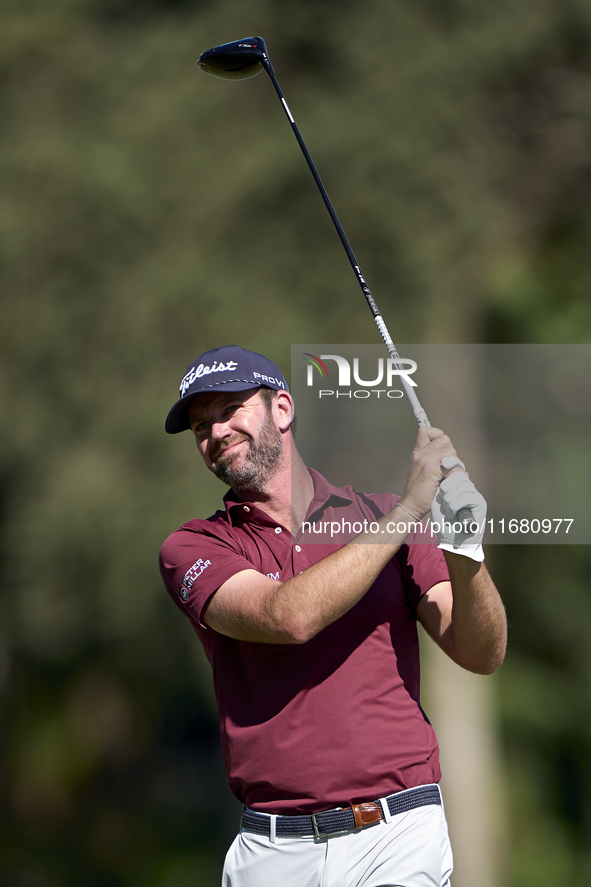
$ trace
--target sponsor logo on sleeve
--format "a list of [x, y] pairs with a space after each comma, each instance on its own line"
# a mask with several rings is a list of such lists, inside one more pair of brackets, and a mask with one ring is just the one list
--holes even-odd
[[188, 570], [183, 579], [183, 587], [184, 587], [190, 590], [195, 581], [202, 573], [205, 570], [211, 565], [211, 561], [209, 560], [198, 559], [189, 570]]

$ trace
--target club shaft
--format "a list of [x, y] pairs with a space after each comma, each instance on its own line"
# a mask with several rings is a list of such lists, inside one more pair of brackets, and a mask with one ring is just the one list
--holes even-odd
[[[326, 190], [288, 105], [267, 55], [263, 56], [263, 65], [280, 99], [286, 115], [326, 207], [359, 284], [390, 356], [394, 360], [396, 369], [404, 369], [404, 366], [398, 363], [401, 359], [391, 337], [373, 296], [362, 273], [359, 265]], [[419, 401], [414, 389], [402, 374], [401, 381], [412, 408], [419, 427], [431, 427], [426, 413]]]
[[[396, 369], [404, 369], [399, 355], [369, 287], [368, 286], [338, 217], [297, 125], [285, 98], [266, 52], [262, 58], [263, 65], [281, 102], [286, 115], [331, 219], [373, 316], [374, 320]], [[400, 379], [411, 406], [419, 427], [431, 427], [427, 414], [421, 405], [413, 387], [409, 384], [405, 375], [401, 375]], [[467, 531], [474, 518], [470, 508], [463, 508], [456, 516], [456, 520], [465, 525]]]

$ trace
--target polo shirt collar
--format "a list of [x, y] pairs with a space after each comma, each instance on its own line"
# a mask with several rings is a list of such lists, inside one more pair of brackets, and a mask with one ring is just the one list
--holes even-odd
[[314, 495], [311, 501], [308, 509], [307, 518], [323, 510], [330, 505], [333, 506], [339, 506], [346, 505], [354, 501], [354, 491], [350, 486], [339, 488], [329, 483], [319, 472], [311, 468], [307, 468], [314, 482]]
[[[351, 486], [340, 488], [331, 484], [315, 469], [307, 468], [314, 483], [314, 494], [308, 509], [307, 518], [323, 510], [330, 505], [336, 507], [350, 504], [354, 499], [354, 492]], [[269, 518], [259, 504], [238, 498], [234, 490], [229, 489], [223, 498], [228, 522], [233, 526], [240, 522], [255, 519], [259, 522], [275, 526], [276, 522]]]
[[260, 524], [276, 527], [277, 522], [271, 519], [264, 511], [259, 504], [245, 499], [239, 499], [231, 488], [223, 497], [228, 523], [232, 526], [237, 526], [242, 523], [255, 521]]

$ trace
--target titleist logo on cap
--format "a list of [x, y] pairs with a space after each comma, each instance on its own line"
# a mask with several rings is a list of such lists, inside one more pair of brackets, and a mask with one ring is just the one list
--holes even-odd
[[229, 361], [226, 363], [214, 361], [211, 367], [200, 363], [197, 367], [192, 367], [182, 380], [180, 386], [180, 392], [182, 398], [195, 379], [209, 374], [218, 372], [233, 371], [237, 369], [238, 365], [236, 361]]
[[287, 384], [279, 368], [265, 356], [236, 345], [226, 345], [204, 352], [197, 357], [187, 369], [180, 384], [180, 397], [170, 410], [165, 423], [166, 432], [174, 434], [190, 428], [188, 407], [193, 397], [210, 392], [224, 393], [245, 391], [263, 386], [278, 390], [289, 391]]

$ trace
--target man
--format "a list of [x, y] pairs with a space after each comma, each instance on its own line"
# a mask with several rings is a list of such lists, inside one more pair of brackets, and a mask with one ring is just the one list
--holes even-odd
[[[453, 661], [476, 673], [489, 674], [502, 662], [507, 639], [503, 605], [482, 561], [481, 531], [467, 538], [460, 524], [450, 530], [449, 521], [466, 504], [483, 526], [486, 505], [465, 474], [448, 437], [441, 430], [420, 428], [402, 496], [358, 494], [351, 487], [337, 488], [301, 461], [292, 435], [293, 401], [280, 370], [264, 356], [232, 345], [203, 353], [188, 369], [165, 425], [169, 434], [191, 429], [205, 465], [229, 486], [224, 509], [206, 520], [191, 520], [168, 538], [161, 551], [161, 570], [168, 591], [193, 624], [213, 668], [224, 757], [232, 792], [245, 803], [241, 830], [225, 859], [224, 887], [351, 887], [362, 884], [368, 887], [444, 887], [450, 883], [451, 854], [439, 788], [440, 775], [436, 736], [420, 706], [417, 619]], [[328, 521], [365, 528], [346, 544], [306, 544], [306, 528]], [[449, 519], [438, 546], [420, 542], [415, 523], [430, 513], [434, 521]]]

